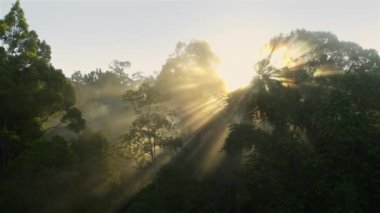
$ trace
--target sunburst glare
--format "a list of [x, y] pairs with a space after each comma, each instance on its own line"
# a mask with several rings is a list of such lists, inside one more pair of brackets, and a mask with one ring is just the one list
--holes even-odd
[[213, 97], [194, 102], [194, 103], [186, 107], [184, 107], [181, 111], [182, 116], [183, 114], [183, 124], [190, 132], [194, 132], [198, 130], [198, 129], [202, 127], [226, 106], [226, 97], [222, 96], [218, 96], [220, 97]]

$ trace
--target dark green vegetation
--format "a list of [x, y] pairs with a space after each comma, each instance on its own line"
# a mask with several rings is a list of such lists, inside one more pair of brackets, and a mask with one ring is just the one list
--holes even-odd
[[[230, 93], [229, 106], [224, 110], [238, 118], [236, 123], [232, 125], [224, 147], [230, 158], [240, 156], [240, 163], [234, 163], [235, 170], [231, 170], [228, 164], [221, 164], [220, 168], [234, 173], [233, 177], [221, 176], [219, 172], [201, 181], [189, 178], [189, 172], [181, 166], [182, 161], [175, 161], [160, 172], [154, 182], [141, 191], [132, 201], [127, 212], [378, 212], [380, 208], [380, 149], [379, 145], [380, 133], [379, 125], [380, 75], [380, 58], [374, 50], [365, 50], [353, 43], [341, 42], [331, 33], [312, 32], [297, 30], [286, 36], [282, 36], [272, 39], [269, 46], [271, 50], [268, 58], [257, 63], [256, 70], [258, 74], [248, 88]], [[298, 57], [296, 64], [277, 68], [271, 64], [271, 57], [280, 46], [291, 46], [301, 42], [308, 42], [309, 50]]]
[[[114, 60], [107, 71], [98, 70], [85, 74], [78, 71], [69, 80], [50, 63], [50, 47], [28, 28], [22, 9], [17, 1], [7, 16], [0, 23], [0, 154], [1, 158], [0, 177], [0, 212], [224, 212], [380, 212], [380, 206], [380, 102], [380, 58], [376, 51], [363, 49], [354, 43], [340, 41], [331, 33], [296, 30], [288, 35], [275, 37], [268, 44], [268, 57], [258, 62], [255, 67], [256, 74], [250, 86], [226, 95], [223, 83], [214, 70], [218, 60], [206, 42], [179, 43], [157, 75], [146, 77], [140, 73], [128, 74], [131, 62]], [[277, 53], [285, 47], [289, 53], [283, 65], [276, 62]]]

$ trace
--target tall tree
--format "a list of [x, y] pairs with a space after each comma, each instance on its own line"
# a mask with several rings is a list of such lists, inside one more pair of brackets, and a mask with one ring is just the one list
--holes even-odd
[[50, 62], [50, 48], [45, 42], [40, 40], [35, 31], [30, 31], [19, 1], [16, 2], [4, 19], [0, 20], [0, 52], [1, 56], [0, 65], [0, 99], [3, 103], [0, 107], [0, 129], [5, 133], [1, 135], [8, 135], [9, 132], [13, 133], [19, 137], [21, 141], [18, 146], [22, 146], [16, 148], [16, 143], [10, 143], [8, 137], [4, 137], [0, 138], [2, 144], [12, 144], [13, 148], [5, 147], [9, 145], [4, 145], [2, 149], [13, 150], [13, 155], [23, 149], [21, 147], [40, 137], [44, 133], [41, 130], [41, 125], [54, 115], [60, 113], [70, 110], [73, 106], [75, 102], [74, 92], [70, 84], [60, 70], [55, 69]]
[[217, 56], [212, 50], [206, 41], [193, 41], [187, 44], [182, 42], [178, 43], [173, 54], [169, 58], [163, 66], [161, 71], [157, 78], [156, 86], [162, 97], [169, 99], [200, 99], [206, 97], [217, 95], [224, 94], [225, 90], [225, 86], [223, 82], [216, 72], [216, 67], [219, 62], [219, 58]]
[[[380, 163], [378, 142], [380, 137], [379, 120], [377, 115], [380, 105], [378, 101], [380, 91], [376, 85], [380, 84], [379, 55], [373, 50], [366, 50], [353, 43], [340, 41], [331, 33], [296, 30], [288, 35], [275, 37], [268, 45], [268, 57], [259, 62], [256, 67], [258, 75], [247, 92], [248, 106], [244, 114], [247, 118], [248, 124], [240, 124], [233, 127], [225, 148], [233, 153], [245, 148], [252, 151], [245, 167], [245, 193], [249, 194], [249, 199], [242, 202], [245, 208], [259, 212], [278, 211], [302, 212], [307, 211], [323, 212], [337, 211], [372, 212], [380, 209], [376, 201], [380, 195], [378, 178], [380, 173], [377, 165]], [[251, 205], [250, 200], [257, 201]]]
[[122, 136], [122, 142], [128, 155], [134, 159], [138, 167], [142, 167], [148, 164], [154, 164], [159, 148], [177, 148], [180, 142], [174, 128], [173, 123], [168, 114], [159, 109], [157, 105], [157, 93], [152, 85], [148, 83], [144, 83], [136, 90], [128, 90], [123, 97], [123, 99], [128, 105], [134, 109], [138, 116], [132, 124], [128, 132]]

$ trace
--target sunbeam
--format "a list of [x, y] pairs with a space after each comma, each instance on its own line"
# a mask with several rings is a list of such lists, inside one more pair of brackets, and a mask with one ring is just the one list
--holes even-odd
[[184, 116], [183, 117], [183, 124], [190, 132], [194, 132], [200, 128], [210, 120], [215, 115], [222, 110], [223, 110], [226, 105], [226, 97], [211, 97], [211, 98], [200, 100], [199, 102], [195, 103], [190, 106], [184, 107], [181, 111]]

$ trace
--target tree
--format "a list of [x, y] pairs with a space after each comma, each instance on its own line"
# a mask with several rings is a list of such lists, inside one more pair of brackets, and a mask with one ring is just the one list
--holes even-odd
[[13, 56], [20, 56], [23, 60], [24, 63], [17, 64], [20, 66], [27, 66], [33, 61], [30, 59], [40, 59], [46, 62], [50, 62], [50, 48], [44, 41], [40, 41], [35, 31], [29, 31], [27, 22], [24, 16], [24, 13], [20, 6], [20, 2], [16, 1], [10, 11], [0, 23], [0, 39], [2, 43], [2, 47], [8, 55]]
[[181, 42], [178, 43], [173, 54], [169, 58], [163, 66], [161, 71], [157, 78], [156, 87], [162, 97], [168, 99], [181, 99], [182, 101], [188, 99], [187, 101], [197, 99], [201, 99], [205, 97], [216, 96], [225, 94], [225, 86], [223, 82], [216, 72], [216, 66], [219, 62], [219, 60], [206, 41], [193, 41], [188, 44]]
[[113, 60], [109, 67], [108, 71], [103, 71], [99, 68], [87, 74], [83, 74], [79, 71], [74, 72], [71, 76], [71, 80], [79, 84], [85, 85], [100, 86], [125, 85], [129, 85], [133, 81], [125, 71], [127, 69], [132, 65], [129, 61], [125, 61]]
[[75, 102], [75, 98], [73, 89], [70, 84], [61, 71], [54, 68], [50, 62], [50, 47], [43, 41], [39, 39], [36, 32], [29, 30], [24, 14], [19, 1], [16, 2], [4, 19], [0, 20], [0, 52], [1, 56], [0, 65], [0, 100], [4, 103], [0, 107], [0, 126], [6, 132], [11, 132], [19, 137], [21, 145], [17, 149], [8, 147], [7, 138], [0, 138], [3, 144], [2, 149], [15, 151], [11, 156], [17, 155], [26, 145], [42, 136], [43, 132], [41, 129], [42, 124], [55, 115], [70, 110]]
[[60, 128], [65, 128], [70, 130], [76, 133], [78, 133], [86, 128], [86, 123], [85, 119], [82, 118], [82, 112], [78, 109], [75, 107], [71, 107], [73, 108], [68, 109], [64, 115], [61, 118], [58, 124], [54, 126], [52, 126], [45, 130], [45, 135], [48, 134], [53, 134], [56, 129]]
[[132, 64], [128, 61], [125, 61], [113, 60], [109, 67], [109, 70], [117, 75], [118, 75], [121, 80], [121, 84], [126, 84], [131, 82], [132, 81], [130, 77], [125, 73], [125, 69], [129, 68], [131, 65]]
[[[374, 85], [379, 83], [380, 70], [378, 66], [380, 59], [376, 51], [363, 49], [354, 43], [340, 41], [331, 33], [296, 30], [288, 35], [275, 37], [268, 44], [268, 57], [257, 63], [256, 68], [258, 75], [246, 93], [247, 105], [241, 113], [246, 116], [247, 124], [240, 124], [233, 127], [225, 147], [229, 152], [242, 153], [241, 149], [253, 149], [253, 153], [246, 161], [244, 172], [244, 183], [248, 199], [242, 200], [243, 210], [260, 212], [273, 211], [307, 212], [346, 211], [378, 211], [380, 207], [375, 200], [380, 197], [378, 177], [380, 173], [376, 165], [380, 162], [378, 141], [380, 136], [379, 121], [376, 115], [379, 109], [378, 95], [380, 91]], [[257, 201], [251, 204], [251, 200]]]
[[144, 83], [136, 90], [128, 90], [123, 97], [124, 102], [133, 107], [138, 116], [132, 124], [128, 132], [122, 136], [122, 143], [124, 143], [126, 147], [125, 148], [127, 152], [135, 161], [138, 167], [142, 167], [146, 165], [154, 164], [159, 148], [164, 148], [171, 147], [176, 148], [180, 145], [180, 141], [177, 136], [173, 128], [173, 124], [168, 115], [157, 109], [157, 94], [154, 89], [153, 86], [148, 83]]

